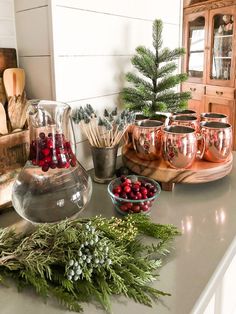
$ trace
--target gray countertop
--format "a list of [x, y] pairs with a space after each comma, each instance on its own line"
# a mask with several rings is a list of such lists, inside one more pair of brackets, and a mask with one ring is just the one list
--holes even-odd
[[[236, 154], [234, 154], [234, 166], [231, 174], [220, 180], [210, 183], [194, 185], [177, 184], [173, 192], [162, 192], [160, 197], [153, 206], [151, 217], [155, 223], [174, 224], [184, 233], [174, 241], [172, 250], [161, 270], [159, 280], [153, 285], [157, 288], [172, 293], [171, 297], [165, 297], [151, 308], [135, 303], [122, 297], [112, 299], [113, 313], [158, 314], [187, 314], [191, 312], [195, 305], [205, 298], [204, 293], [207, 289], [212, 278], [217, 275], [219, 265], [224, 259], [229, 248], [233, 243], [236, 233]], [[51, 314], [72, 312], [66, 311], [51, 300], [46, 304], [30, 291], [18, 293], [16, 287], [6, 288], [0, 287], [1, 314], [38, 314], [47, 313]], [[106, 185], [94, 184], [92, 198], [87, 208], [81, 215], [88, 217], [101, 214], [107, 217], [114, 215], [111, 202], [106, 190]], [[0, 226], [5, 226], [13, 223], [20, 219], [14, 211], [0, 215]], [[98, 313], [105, 313], [102, 309], [90, 304], [84, 306], [85, 314]], [[192, 311], [196, 314], [201, 312]]]

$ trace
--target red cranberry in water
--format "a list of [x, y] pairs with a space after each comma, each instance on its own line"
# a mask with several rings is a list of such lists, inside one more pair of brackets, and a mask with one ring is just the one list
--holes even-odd
[[43, 165], [42, 167], [42, 171], [47, 172], [49, 168], [49, 165]]
[[46, 133], [43, 132], [39, 133], [40, 140], [41, 139], [45, 139], [45, 134]]
[[48, 148], [44, 148], [42, 151], [42, 152], [44, 156], [48, 156], [50, 153], [50, 149]]

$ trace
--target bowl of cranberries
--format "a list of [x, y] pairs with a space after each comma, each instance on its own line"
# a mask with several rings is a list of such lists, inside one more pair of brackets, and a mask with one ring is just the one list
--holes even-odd
[[114, 206], [117, 212], [123, 215], [131, 213], [149, 213], [154, 202], [156, 198], [160, 195], [161, 189], [159, 184], [155, 181], [149, 178], [142, 176], [130, 175], [128, 176], [122, 176], [111, 181], [108, 186], [108, 192], [110, 196]]

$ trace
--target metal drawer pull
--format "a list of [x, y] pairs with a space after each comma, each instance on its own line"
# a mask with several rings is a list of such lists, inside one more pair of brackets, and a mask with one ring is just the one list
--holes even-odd
[[219, 95], [223, 95], [223, 92], [221, 91], [216, 91], [216, 94]]
[[197, 91], [196, 90], [196, 88], [192, 88], [191, 86], [190, 90], [193, 92]]

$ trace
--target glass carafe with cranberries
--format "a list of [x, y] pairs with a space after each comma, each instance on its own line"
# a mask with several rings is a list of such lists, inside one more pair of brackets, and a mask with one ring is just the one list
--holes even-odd
[[70, 108], [68, 104], [51, 101], [41, 100], [30, 101], [29, 108], [29, 119], [28, 119], [30, 134], [30, 151], [29, 158], [14, 184], [12, 194], [12, 203], [17, 213], [25, 219], [34, 223], [53, 223], [68, 218], [76, 217], [79, 212], [83, 209], [90, 200], [92, 189], [92, 183], [90, 178], [82, 166], [78, 163], [73, 148], [75, 142], [73, 130], [70, 118]]

